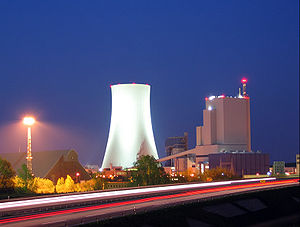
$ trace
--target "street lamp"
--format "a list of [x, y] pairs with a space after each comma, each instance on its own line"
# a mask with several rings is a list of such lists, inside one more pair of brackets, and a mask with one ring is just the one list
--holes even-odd
[[31, 151], [32, 147], [31, 140], [31, 126], [35, 123], [35, 119], [32, 117], [28, 116], [23, 118], [23, 124], [27, 126], [28, 127], [27, 132], [27, 157], [26, 155], [27, 163], [27, 167], [31, 174], [32, 174], [32, 155]]
[[79, 183], [80, 182], [79, 177], [80, 177], [80, 173], [78, 171], [76, 174], [76, 182]]

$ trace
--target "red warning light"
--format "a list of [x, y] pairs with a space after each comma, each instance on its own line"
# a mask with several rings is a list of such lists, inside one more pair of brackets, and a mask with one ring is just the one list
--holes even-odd
[[132, 84], [137, 84], [133, 82]]
[[205, 100], [208, 101], [209, 100], [208, 97], [205, 97]]
[[80, 174], [78, 171], [76, 174], [77, 178]]
[[240, 81], [244, 84], [245, 83], [247, 83], [247, 79], [245, 78], [244, 78]]

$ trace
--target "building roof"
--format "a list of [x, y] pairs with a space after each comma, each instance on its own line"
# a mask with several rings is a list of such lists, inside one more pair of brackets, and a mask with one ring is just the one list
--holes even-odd
[[[55, 150], [53, 151], [32, 152], [32, 166], [34, 175], [38, 177], [45, 177], [46, 175], [49, 171], [59, 160], [63, 155], [64, 159], [68, 159], [68, 157], [71, 157], [78, 160], [78, 156], [76, 152], [73, 150]], [[0, 153], [0, 157], [10, 162], [12, 166], [16, 171], [21, 168], [22, 164], [26, 164], [26, 152], [18, 152], [14, 153]], [[72, 154], [71, 156], [69, 155]]]

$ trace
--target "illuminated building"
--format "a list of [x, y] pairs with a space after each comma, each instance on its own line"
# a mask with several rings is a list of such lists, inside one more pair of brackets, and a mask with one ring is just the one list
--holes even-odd
[[108, 140], [102, 166], [103, 169], [112, 166], [120, 166], [124, 168], [132, 167], [134, 163], [138, 158], [139, 156], [146, 155], [152, 155], [157, 160], [158, 156], [153, 134], [152, 127], [150, 109], [150, 86], [143, 84], [119, 84], [111, 86], [112, 98], [112, 107], [111, 120]]
[[283, 161], [274, 161], [273, 164], [273, 174], [278, 175], [284, 175], [285, 173], [285, 162]]
[[94, 165], [86, 164], [84, 167], [84, 168], [86, 171], [87, 172], [91, 174], [92, 173], [98, 173], [100, 168], [98, 165]]
[[227, 169], [231, 171], [237, 175], [240, 176], [246, 175], [267, 174], [269, 167], [269, 154], [262, 153], [256, 152], [227, 152], [225, 153], [216, 153], [208, 155], [209, 159], [209, 168], [214, 168], [218, 167]]
[[[162, 162], [173, 159], [174, 164], [177, 171], [187, 171], [185, 170], [194, 171], [197, 167], [199, 171], [202, 164], [208, 162], [208, 155], [211, 154], [223, 152], [251, 152], [251, 136], [250, 113], [250, 98], [246, 91], [246, 87], [247, 79], [241, 79], [242, 85], [242, 92], [240, 88], [238, 95], [234, 97], [222, 95], [206, 97], [205, 102], [206, 107], [203, 111], [203, 125], [196, 127], [196, 144], [195, 148], [159, 159], [160, 162]], [[183, 157], [185, 161], [181, 161]]]
[[300, 154], [297, 154], [296, 157], [296, 174], [300, 175]]
[[[186, 132], [185, 131], [184, 136], [180, 137], [170, 137], [166, 139], [165, 143], [165, 147], [166, 155], [168, 156], [180, 153], [181, 152], [188, 150], [188, 133]], [[174, 166], [174, 163], [172, 159], [170, 160], [168, 160], [165, 164], [165, 166], [172, 167]]]

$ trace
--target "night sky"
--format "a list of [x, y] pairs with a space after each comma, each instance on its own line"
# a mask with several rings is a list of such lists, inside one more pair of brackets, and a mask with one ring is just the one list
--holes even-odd
[[0, 153], [26, 151], [26, 128], [20, 123], [23, 116], [31, 113], [40, 122], [33, 127], [33, 151], [76, 148], [82, 164], [101, 164], [108, 136], [111, 110], [110, 84], [131, 82], [140, 83], [149, 83], [151, 87], [151, 105], [153, 129], [159, 155], [164, 156], [164, 140], [170, 136], [181, 136], [185, 131], [189, 133], [189, 148], [195, 147], [195, 127], [202, 124], [202, 111], [205, 107], [204, 97], [211, 95], [237, 95], [241, 77], [248, 77], [248, 90], [251, 100], [252, 149], [270, 154], [271, 161], [276, 160], [295, 162], [295, 156], [299, 151], [299, 9], [298, 0], [280, 1], [173, 1], [27, 1], [1, 0], [0, 8]]

